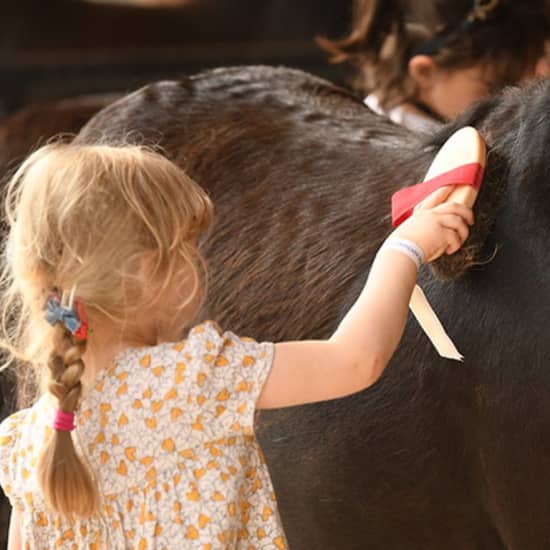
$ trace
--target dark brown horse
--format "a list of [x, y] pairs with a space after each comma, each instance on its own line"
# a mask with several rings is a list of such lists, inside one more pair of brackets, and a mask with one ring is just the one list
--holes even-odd
[[414, 322], [409, 325], [402, 344], [380, 382], [371, 389], [348, 399], [264, 414], [259, 431], [278, 494], [282, 515], [292, 548], [413, 550], [438, 549], [528, 550], [550, 547], [550, 368], [550, 342], [542, 331], [550, 315], [549, 237], [550, 233], [550, 165], [546, 153], [550, 144], [550, 83], [539, 83], [525, 91], [511, 90], [475, 108], [428, 143], [369, 112], [359, 101], [327, 83], [299, 72], [284, 69], [236, 68], [209, 72], [180, 82], [162, 82], [143, 89], [110, 106], [91, 121], [77, 139], [82, 142], [100, 135], [116, 142], [128, 134], [157, 143], [211, 193], [217, 207], [217, 225], [206, 247], [212, 268], [212, 290], [203, 315], [215, 318], [223, 325], [261, 339], [328, 337], [364, 282], [374, 252], [389, 230], [389, 196], [398, 187], [420, 181], [437, 148], [455, 127], [467, 123], [477, 126], [489, 144], [489, 169], [477, 209], [477, 224], [466, 251], [432, 269], [424, 269], [420, 281], [465, 356], [464, 365], [440, 360]]
[[215, 318], [226, 328], [270, 340], [328, 336], [361, 288], [377, 246], [389, 232], [389, 197], [396, 188], [420, 181], [438, 147], [458, 125], [475, 124], [489, 143], [489, 168], [477, 206], [477, 223], [467, 248], [455, 257], [421, 273], [421, 283], [467, 360], [462, 365], [439, 359], [415, 323], [409, 323], [403, 342], [381, 380], [372, 389], [338, 401], [266, 413], [260, 417], [259, 432], [278, 495], [283, 518], [292, 549], [470, 550], [531, 550], [550, 547], [550, 460], [549, 341], [541, 331], [550, 315], [548, 241], [550, 230], [550, 174], [546, 151], [550, 141], [550, 84], [542, 83], [523, 91], [513, 90], [480, 105], [428, 142], [374, 115], [346, 92], [301, 72], [265, 67], [214, 70], [180, 82], [159, 82], [122, 99], [95, 116], [76, 139], [81, 142], [127, 139], [157, 143], [212, 194], [217, 210], [217, 224], [206, 245], [212, 272], [211, 295], [201, 315]]

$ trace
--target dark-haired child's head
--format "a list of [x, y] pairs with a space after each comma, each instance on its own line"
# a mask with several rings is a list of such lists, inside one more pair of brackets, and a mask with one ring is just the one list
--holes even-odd
[[419, 0], [356, 0], [353, 29], [349, 35], [340, 41], [320, 40], [321, 45], [329, 52], [335, 62], [349, 61], [359, 69], [359, 77], [356, 83], [359, 90], [377, 95], [382, 106], [388, 108], [406, 102], [413, 102], [425, 106], [441, 119], [452, 118], [470, 104], [510, 84], [515, 84], [536, 75], [545, 53], [548, 27], [544, 0], [437, 0], [430, 2]]

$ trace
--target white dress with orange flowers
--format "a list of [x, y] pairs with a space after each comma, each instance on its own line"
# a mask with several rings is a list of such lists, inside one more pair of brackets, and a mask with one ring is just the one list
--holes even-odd
[[46, 508], [36, 482], [36, 463], [44, 439], [51, 435], [52, 410], [49, 400], [42, 398], [33, 407], [14, 414], [0, 425], [0, 483], [13, 504], [22, 510], [24, 547], [35, 549], [201, 549], [282, 549], [287, 547], [270, 478], [253, 430], [255, 404], [272, 364], [274, 345], [240, 338], [231, 333], [221, 334], [214, 323], [205, 323], [194, 328], [184, 342], [129, 350], [119, 354], [111, 367], [102, 371], [83, 400], [77, 414], [77, 429], [72, 433], [77, 445], [88, 460], [97, 479], [102, 501], [100, 515], [71, 524]]

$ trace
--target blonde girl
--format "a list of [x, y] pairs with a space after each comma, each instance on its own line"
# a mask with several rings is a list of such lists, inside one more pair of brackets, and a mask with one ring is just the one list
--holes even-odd
[[0, 482], [13, 506], [9, 548], [164, 549], [283, 548], [287, 546], [269, 476], [254, 434], [254, 409], [280, 407], [340, 397], [368, 387], [378, 379], [400, 340], [419, 263], [459, 249], [473, 220], [470, 209], [444, 202], [445, 192], [430, 197], [422, 209], [396, 231], [375, 259], [366, 288], [329, 341], [258, 343], [221, 330], [211, 321], [189, 328], [204, 293], [205, 270], [197, 242], [212, 220], [212, 207], [206, 194], [183, 172], [159, 154], [137, 147], [50, 145], [35, 152], [22, 166], [9, 185], [7, 196], [9, 230], [5, 255], [4, 322], [10, 353], [34, 366], [44, 393], [31, 408], [17, 412], [0, 425]]

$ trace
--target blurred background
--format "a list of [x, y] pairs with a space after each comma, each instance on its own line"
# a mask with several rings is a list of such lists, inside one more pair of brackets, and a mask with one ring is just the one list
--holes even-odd
[[[1, 0], [0, 8], [0, 181], [35, 144], [61, 131], [76, 132], [95, 112], [120, 95], [154, 80], [173, 78], [215, 66], [247, 64], [280, 64], [303, 69], [341, 83], [347, 79], [344, 69], [327, 63], [326, 56], [314, 42], [316, 35], [342, 37], [351, 23], [352, 1], [332, 0]], [[6, 372], [0, 375], [0, 420], [15, 408], [14, 383]], [[0, 550], [6, 549], [9, 508], [0, 489]]]
[[337, 80], [341, 78], [340, 69], [326, 64], [326, 58], [314, 42], [315, 35], [341, 36], [349, 26], [351, 18], [351, 2], [334, 0], [9, 0], [0, 2], [0, 83], [0, 116], [4, 116], [28, 104], [83, 94], [130, 90], [148, 81], [190, 73], [212, 66], [259, 63], [291, 65]]

